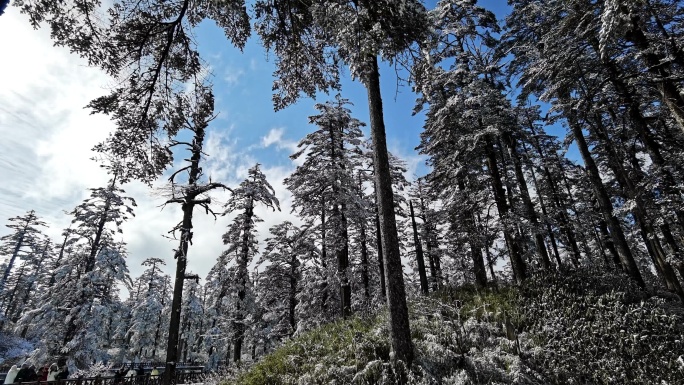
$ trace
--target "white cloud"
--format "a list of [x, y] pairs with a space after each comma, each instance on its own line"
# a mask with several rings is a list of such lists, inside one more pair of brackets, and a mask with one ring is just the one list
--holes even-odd
[[272, 128], [268, 133], [266, 136], [262, 137], [262, 143], [263, 147], [268, 147], [274, 144], [278, 145], [281, 141], [284, 130], [283, 128]]
[[269, 130], [268, 134], [261, 138], [261, 144], [263, 148], [274, 146], [279, 150], [286, 150], [289, 154], [293, 153], [297, 151], [297, 143], [294, 141], [282, 138], [286, 130], [282, 127], [277, 127]]
[[[0, 192], [3, 198], [0, 207], [0, 217], [7, 218], [22, 214], [34, 208], [40, 215], [58, 221], [62, 226], [69, 221], [64, 219], [61, 210], [69, 210], [87, 194], [86, 188], [102, 184], [107, 178], [95, 162], [88, 160], [96, 155], [89, 150], [112, 130], [113, 125], [106, 117], [90, 115], [83, 107], [92, 99], [105, 93], [104, 87], [111, 79], [96, 69], [86, 67], [84, 61], [69, 53], [67, 49], [53, 47], [48, 30], [33, 31], [25, 15], [19, 15], [17, 8], [10, 8], [2, 18], [0, 25], [0, 36], [21, 36], [22, 38], [7, 38], [0, 40], [0, 51], [12, 56], [12, 60], [0, 60], [0, 72], [3, 76], [0, 92], [0, 135], [4, 138], [0, 143], [0, 165], [9, 183], [5, 183]], [[58, 236], [62, 227], [50, 230], [50, 235]]]
[[233, 86], [238, 85], [245, 74], [245, 71], [240, 68], [235, 68], [227, 65], [227, 69], [224, 72], [223, 79], [228, 85]]
[[404, 174], [408, 181], [412, 181], [419, 177], [426, 175], [429, 171], [429, 170], [425, 163], [427, 158], [425, 155], [418, 154], [414, 152], [408, 153], [402, 149], [402, 146], [395, 140], [390, 140], [388, 151], [398, 157], [406, 163], [407, 172]]

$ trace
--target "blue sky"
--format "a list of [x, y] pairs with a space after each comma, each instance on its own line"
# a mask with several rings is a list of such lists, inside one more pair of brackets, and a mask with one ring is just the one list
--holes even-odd
[[[0, 134], [0, 175], [4, 182], [0, 188], [0, 223], [34, 208], [49, 224], [48, 234], [56, 241], [71, 220], [63, 212], [71, 210], [88, 195], [88, 188], [103, 186], [109, 178], [96, 163], [89, 160], [95, 155], [89, 150], [113, 130], [113, 124], [106, 116], [89, 114], [83, 107], [93, 98], [105, 95], [113, 80], [63, 48], [54, 47], [46, 28], [36, 31], [31, 28], [26, 17], [10, 6], [0, 20], [0, 36], [18, 36], [13, 39], [0, 39], [0, 52], [11, 60], [0, 61]], [[297, 142], [314, 128], [308, 125], [308, 116], [316, 113], [313, 100], [304, 97], [296, 104], [276, 113], [271, 104], [273, 61], [269, 62], [256, 37], [252, 37], [242, 53], [230, 45], [219, 29], [206, 22], [197, 29], [197, 37], [202, 56], [212, 68], [219, 118], [214, 121], [206, 138], [205, 151], [209, 154], [203, 170], [215, 180], [236, 186], [245, 176], [248, 168], [259, 162], [281, 201], [282, 212], [257, 211], [265, 220], [258, 228], [262, 240], [267, 236], [269, 226], [290, 218], [290, 197], [282, 182], [297, 166], [289, 158]], [[179, 207], [159, 208], [163, 202], [155, 192], [138, 182], [123, 187], [137, 200], [136, 217], [125, 224], [123, 238], [128, 244], [130, 270], [134, 276], [143, 271], [139, 264], [148, 257], [160, 257], [171, 261], [165, 271], [172, 273], [174, 265], [172, 255], [177, 243], [161, 237], [182, 218]], [[407, 86], [398, 87], [393, 69], [384, 64], [381, 68], [381, 82], [389, 150], [409, 162], [409, 176], [425, 174], [424, 159], [415, 152], [423, 122], [423, 116], [411, 116], [416, 97]], [[224, 248], [220, 239], [232, 216], [214, 219], [198, 213], [195, 217], [195, 241], [190, 251], [189, 269], [204, 276]], [[354, 103], [352, 110], [355, 117], [367, 123], [369, 114], [364, 86], [344, 76], [341, 95]], [[479, 2], [503, 19], [508, 9], [504, 1], [489, 0]], [[214, 198], [218, 210], [228, 196], [217, 194]], [[8, 232], [0, 225], [0, 237]]]
[[[307, 117], [315, 113], [314, 104], [335, 96], [320, 94], [317, 102], [303, 96], [297, 104], [275, 113], [271, 105], [273, 60], [265, 61], [266, 55], [256, 36], [251, 37], [243, 53], [230, 45], [219, 28], [212, 23], [204, 22], [196, 32], [202, 56], [209, 62], [213, 70], [217, 108], [222, 118], [218, 123], [232, 124], [236, 129], [236, 140], [242, 145], [248, 146], [257, 142], [272, 129], [282, 129], [282, 139], [291, 142], [296, 142], [313, 128], [307, 126]], [[423, 162], [419, 162], [414, 148], [419, 144], [424, 115], [412, 115], [416, 97], [407, 84], [398, 84], [394, 69], [387, 63], [381, 63], [381, 84], [385, 121], [390, 150], [403, 157], [410, 156], [408, 160], [420, 176], [427, 172]], [[351, 100], [354, 105], [352, 109], [354, 116], [364, 122], [369, 123], [366, 90], [358, 81], [352, 81], [345, 70], [342, 82], [341, 96]], [[256, 152], [262, 161], [281, 165], [289, 164], [288, 154], [285, 148], [275, 152], [268, 148]], [[508, 13], [509, 7], [504, 0], [481, 0], [479, 4], [494, 12], [500, 20]], [[433, 8], [436, 1], [427, 1], [428, 8]], [[216, 123], [213, 128], [219, 129]]]

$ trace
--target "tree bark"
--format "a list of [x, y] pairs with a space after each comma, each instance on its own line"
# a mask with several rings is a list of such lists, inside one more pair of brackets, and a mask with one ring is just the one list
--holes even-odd
[[360, 222], [360, 235], [361, 257], [361, 266], [362, 282], [364, 289], [364, 297], [367, 302], [370, 300], [370, 293], [369, 270], [369, 258], [367, 241], [366, 226], [365, 218], [361, 218]]
[[641, 287], [645, 287], [645, 284], [633, 256], [618, 220], [612, 213], [613, 209], [612, 204], [603, 183], [597, 166], [592, 157], [580, 126], [572, 111], [567, 116], [569, 125], [574, 136], [584, 163], [602, 214], [609, 228], [611, 237], [618, 253], [622, 264], [627, 274]]
[[381, 231], [380, 224], [379, 214], [377, 210], [377, 199], [376, 201], [376, 213], [375, 217], [376, 227], [376, 241], [378, 257], [378, 262], [380, 281], [381, 296], [386, 299], [386, 284], [385, 280], [383, 251]]
[[[470, 238], [469, 242], [471, 255], [471, 259], [473, 263], [473, 270], [476, 286], [482, 288], [487, 287], [487, 280], [485, 267], [481, 248], [478, 239], [478, 235], [476, 229], [476, 225], [473, 212], [469, 204], [464, 210], [463, 215], [468, 234]], [[460, 191], [465, 192], [465, 185], [464, 178], [467, 176], [462, 173], [457, 176], [457, 184]]]
[[238, 285], [238, 295], [237, 310], [233, 326], [234, 331], [233, 344], [234, 350], [233, 357], [233, 361], [237, 362], [241, 360], [241, 356], [244, 339], [244, 333], [245, 329], [244, 320], [244, 301], [246, 297], [248, 274], [247, 266], [249, 257], [250, 242], [249, 238], [252, 227], [252, 221], [254, 206], [253, 198], [250, 194], [248, 204], [245, 210], [245, 217], [242, 229], [243, 233], [241, 243], [241, 248], [237, 263]]
[[291, 332], [290, 336], [292, 336], [296, 330], [296, 322], [295, 313], [297, 302], [296, 298], [297, 290], [297, 269], [299, 262], [296, 255], [293, 249], [293, 254], [290, 261], [290, 276], [289, 285], [290, 283], [288, 302], [289, 300], [288, 313], [288, 320], [291, 328]]
[[370, 116], [371, 136], [373, 144], [373, 155], [375, 170], [376, 188], [380, 226], [384, 256], [385, 273], [387, 285], [387, 300], [390, 318], [390, 333], [391, 343], [396, 359], [403, 361], [410, 367], [413, 359], [413, 348], [411, 338], [403, 275], [394, 209], [394, 202], [385, 131], [380, 88], [378, 66], [376, 57], [371, 57], [368, 62], [370, 69], [364, 82], [368, 92], [368, 100]]
[[424, 295], [428, 294], [429, 290], [426, 271], [425, 266], [422, 246], [421, 242], [418, 236], [417, 225], [415, 220], [415, 216], [412, 202], [413, 201], [409, 200], [410, 213], [412, 225], [413, 233], [414, 246], [415, 250], [420, 283], [421, 291]]
[[326, 227], [325, 202], [324, 198], [322, 196], [321, 207], [321, 265], [323, 269], [323, 281], [321, 289], [321, 309], [324, 314], [327, 310], [328, 289], [328, 285], [327, 278], [328, 278], [326, 266], [327, 262]]
[[[346, 215], [346, 205], [340, 202], [340, 195], [341, 187], [337, 179], [332, 182], [333, 202], [333, 216], [336, 236], [334, 237], [335, 251], [337, 262], [337, 274], [340, 285], [339, 289], [340, 301], [340, 310], [342, 315], [345, 319], [351, 316], [351, 290], [349, 278], [349, 248], [348, 225]], [[330, 156], [332, 160], [341, 170], [345, 170], [344, 159], [342, 152], [344, 148], [344, 143], [342, 139], [342, 133], [341, 132], [338, 140], [335, 135], [335, 128], [331, 127], [328, 130], [330, 138]]]
[[527, 218], [530, 223], [533, 234], [538, 255], [543, 269], [550, 271], [553, 267], [550, 261], [544, 240], [539, 228], [539, 223], [537, 214], [530, 196], [528, 186], [524, 176], [520, 159], [517, 149], [516, 142], [511, 133], [502, 133], [503, 141], [508, 150], [509, 155], [513, 162], [514, 169], [520, 192], [521, 197], [525, 208]]
[[[182, 204], [183, 218], [181, 224], [179, 246], [175, 253], [174, 257], [177, 261], [172, 302], [171, 307], [166, 355], [166, 363], [162, 380], [164, 385], [172, 385], [175, 380], [176, 365], [178, 360], [179, 331], [180, 327], [183, 289], [187, 264], [188, 249], [193, 236], [192, 225], [193, 212], [198, 194], [196, 189], [186, 189], [187, 192]], [[190, 168], [188, 182], [188, 186], [196, 186], [201, 174], [200, 160], [202, 155], [202, 146], [205, 134], [206, 122], [195, 127], [195, 133], [191, 149]]]
[[338, 277], [340, 281], [340, 305], [343, 318], [347, 318], [351, 316], [351, 288], [348, 275], [349, 265], [349, 248], [347, 222], [344, 212], [344, 204], [342, 209], [336, 207], [335, 214], [338, 219], [337, 226], [338, 238], [342, 243], [341, 245], [337, 245], [336, 249]]
[[491, 179], [494, 198], [502, 225], [504, 238], [508, 249], [512, 269], [515, 279], [518, 283], [522, 283], [526, 278], [526, 266], [518, 243], [512, 235], [508, 225], [508, 217], [509, 209], [498, 166], [495, 151], [491, 139], [487, 139], [485, 146], [485, 152], [487, 164]]

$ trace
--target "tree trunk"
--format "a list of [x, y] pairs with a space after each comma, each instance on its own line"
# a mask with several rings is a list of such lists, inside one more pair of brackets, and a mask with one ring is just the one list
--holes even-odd
[[[567, 213], [567, 208], [565, 202], [560, 196], [560, 188], [556, 179], [552, 176], [551, 172], [546, 164], [547, 157], [539, 141], [533, 122], [529, 120], [528, 125], [533, 135], [533, 140], [532, 145], [541, 159], [543, 166], [544, 175], [551, 189], [552, 202], [557, 208], [555, 218], [558, 222], [561, 230], [567, 240], [571, 251], [571, 259], [576, 268], [579, 264], [579, 260], [581, 255], [577, 242], [574, 231]], [[565, 172], [560, 164], [561, 168], [561, 172]]]
[[488, 139], [485, 145], [485, 150], [487, 163], [492, 183], [492, 188], [496, 205], [502, 225], [504, 238], [507, 245], [512, 269], [515, 279], [518, 283], [522, 283], [526, 278], [526, 268], [525, 263], [522, 258], [522, 253], [517, 242], [511, 234], [508, 224], [508, 219], [509, 207], [506, 201], [506, 197], [498, 167], [495, 151], [492, 144], [491, 139]]
[[384, 261], [387, 286], [387, 300], [390, 318], [390, 333], [391, 343], [396, 359], [403, 361], [410, 367], [413, 359], [413, 348], [411, 338], [407, 305], [394, 209], [394, 202], [385, 131], [380, 88], [378, 66], [376, 57], [371, 57], [368, 63], [371, 68], [364, 82], [368, 92], [368, 99], [374, 164], [375, 168], [376, 189], [383, 250], [385, 254]]
[[367, 242], [366, 225], [365, 218], [362, 218], [360, 225], [360, 235], [361, 257], [361, 266], [362, 282], [364, 289], [364, 297], [366, 302], [370, 301], [370, 293], [369, 270], [369, 259]]
[[349, 248], [347, 222], [344, 212], [344, 204], [341, 210], [336, 206], [335, 211], [335, 215], [338, 219], [337, 224], [338, 228], [337, 231], [338, 235], [337, 239], [341, 240], [342, 244], [337, 246], [336, 249], [338, 277], [340, 281], [340, 301], [341, 311], [343, 318], [347, 318], [351, 316], [351, 288], [348, 275], [349, 265]]
[[326, 265], [327, 263], [326, 228], [325, 203], [324, 198], [322, 198], [321, 207], [321, 265], [323, 269], [323, 281], [321, 289], [321, 309], [325, 314], [327, 310], [328, 289], [328, 285], [327, 278], [328, 278]]
[[252, 221], [254, 205], [253, 197], [250, 196], [245, 212], [245, 218], [242, 229], [243, 233], [242, 232], [241, 248], [237, 263], [238, 267], [237, 273], [238, 275], [238, 295], [237, 310], [233, 324], [234, 333], [233, 342], [234, 348], [233, 361], [237, 362], [241, 360], [242, 348], [244, 340], [244, 333], [245, 329], [243, 312], [245, 311], [244, 301], [246, 297], [248, 274], [247, 263], [248, 265], [250, 242], [250, 234], [252, 227]]
[[0, 283], [0, 294], [4, 289], [5, 285], [13, 266], [16, 259], [23, 244], [26, 229], [29, 224], [28, 221], [23, 231], [20, 234], [19, 239], [16, 244], [12, 255], [4, 272], [2, 279]]
[[289, 301], [288, 312], [288, 320], [291, 327], [291, 332], [290, 336], [292, 336], [296, 330], [296, 324], [295, 313], [297, 302], [296, 298], [297, 284], [297, 268], [298, 262], [296, 254], [293, 252], [292, 258], [290, 261], [290, 287], [288, 301]]
[[528, 185], [525, 179], [519, 155], [517, 151], [516, 141], [510, 133], [503, 133], [503, 141], [507, 148], [509, 155], [513, 162], [516, 178], [525, 209], [527, 218], [531, 226], [531, 230], [534, 234], [535, 246], [543, 269], [548, 270], [552, 270], [552, 265], [549, 258], [548, 252], [545, 245], [544, 239], [540, 231], [538, 217], [529, 193]]
[[421, 292], [425, 295], [427, 295], [429, 291], [427, 278], [422, 247], [420, 240], [418, 236], [417, 225], [415, 220], [415, 216], [413, 207], [411, 199], [409, 201], [410, 213], [412, 225], [414, 245], [416, 256], [418, 270], [420, 281]]
[[70, 235], [69, 229], [67, 229], [64, 234], [64, 239], [62, 244], [56, 261], [55, 262], [55, 267], [51, 273], [50, 279], [49, 282], [49, 288], [53, 287], [56, 281], [56, 270], [63, 258], [65, 249]]
[[[552, 249], [555, 260], [559, 270], [564, 270], [564, 267], [560, 258], [558, 247], [554, 233], [550, 223], [549, 224], [547, 220], [546, 225], [546, 229]], [[532, 179], [540, 204], [542, 215], [546, 218], [548, 218], [548, 213], [545, 202], [540, 190], [540, 186], [533, 167], [529, 168]], [[528, 157], [527, 149], [523, 146], [525, 152]]]
[[420, 217], [424, 223], [423, 230], [423, 234], [426, 244], [426, 248], [430, 271], [432, 291], [437, 291], [441, 284], [440, 262], [435, 252], [437, 245], [435, 245], [434, 236], [432, 230], [434, 225], [428, 218], [428, 213], [424, 197], [425, 195], [422, 184], [419, 179], [418, 186], [420, 198]]
[[380, 281], [381, 294], [383, 298], [386, 298], [386, 288], [384, 268], [384, 264], [383, 251], [381, 231], [380, 224], [379, 214], [377, 210], [377, 199], [376, 201], [376, 213], [375, 217], [376, 227], [376, 245], [378, 256], [378, 262]]
[[[192, 229], [192, 219], [198, 193], [191, 189], [187, 189], [188, 193], [183, 199], [182, 207], [183, 217], [181, 225], [179, 246], [175, 253], [174, 257], [177, 261], [169, 325], [165, 368], [162, 381], [164, 385], [172, 385], [175, 380], [176, 364], [178, 360], [179, 331], [180, 327], [183, 289], [187, 264], [188, 249], [193, 236]], [[191, 153], [188, 186], [196, 186], [201, 173], [200, 162], [202, 154], [202, 146], [205, 134], [206, 124], [196, 126]]]
[[[25, 268], [25, 264], [22, 263], [21, 267], [20, 267], [18, 276], [14, 286], [11, 292], [7, 301], [4, 316], [5, 319], [10, 319], [10, 314], [13, 313], [17, 305], [14, 299], [16, 295], [20, 281], [23, 276]], [[4, 321], [0, 326], [4, 326]]]
[[645, 287], [645, 284], [633, 256], [618, 220], [613, 214], [613, 207], [607, 192], [604, 186], [597, 166], [592, 157], [580, 126], [575, 117], [573, 111], [568, 115], [568, 123], [574, 136], [584, 163], [602, 214], [609, 228], [611, 237], [618, 253], [622, 264], [627, 274], [641, 287]]
[[[634, 206], [631, 211], [639, 227], [643, 241], [652, 260], [663, 282], [668, 289], [674, 292], [684, 301], [684, 291], [671, 266], [666, 260], [665, 254], [658, 238], [648, 218], [646, 207], [644, 199], [630, 178], [622, 160], [625, 156], [630, 157], [630, 155], [620, 156], [615, 149], [599, 117], [593, 120], [595, 124], [591, 126], [598, 139], [602, 141], [607, 155], [609, 168], [612, 170], [625, 196], [634, 202]], [[638, 166], [638, 162], [632, 153], [631, 156], [637, 165], [633, 174], [640, 174], [641, 170]], [[616, 113], [612, 113], [613, 119], [617, 119]]]
[[[95, 237], [91, 246], [89, 257], [86, 263], [86, 267], [85, 272], [87, 273], [93, 270], [95, 267], [96, 256], [100, 249], [100, 245], [105, 226], [107, 222], [108, 217], [108, 213], [111, 206], [111, 200], [108, 196], [105, 202], [99, 222], [95, 233]], [[114, 174], [111, 184], [108, 187], [109, 191], [113, 191], [116, 185], [117, 174]]]
[[[487, 280], [484, 262], [480, 245], [476, 228], [473, 211], [468, 202], [468, 206], [464, 208], [464, 212], [463, 215], [468, 234], [470, 238], [469, 242], [472, 262], [473, 262], [473, 271], [477, 287], [483, 288], [487, 286]], [[467, 176], [461, 173], [457, 177], [457, 181], [458, 187], [461, 192], [465, 192], [465, 185], [464, 178]]]
[[[336, 179], [332, 184], [332, 188], [334, 204], [333, 209], [334, 223], [336, 235], [333, 239], [335, 240], [335, 251], [337, 262], [337, 273], [340, 284], [339, 290], [340, 300], [340, 308], [343, 318], [348, 318], [351, 314], [351, 290], [349, 278], [349, 249], [348, 226], [346, 216], [346, 205], [340, 202], [340, 187], [339, 183]], [[345, 170], [344, 159], [342, 152], [344, 148], [344, 144], [341, 139], [338, 141], [334, 134], [335, 130], [330, 128], [330, 157], [338, 166], [341, 170]]]

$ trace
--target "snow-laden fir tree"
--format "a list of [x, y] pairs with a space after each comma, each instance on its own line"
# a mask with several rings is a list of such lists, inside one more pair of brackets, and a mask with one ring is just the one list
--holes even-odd
[[[51, 239], [42, 236], [31, 247], [29, 252], [21, 255], [20, 264], [8, 278], [4, 290], [0, 292], [0, 302], [2, 306], [0, 316], [0, 328], [13, 329], [15, 324], [27, 310], [34, 309], [42, 300], [41, 294], [47, 290], [49, 273], [49, 268], [54, 257]], [[27, 329], [21, 329], [20, 335], [25, 336]]]
[[58, 266], [50, 277], [55, 281], [51, 291], [52, 295], [42, 297], [42, 301], [33, 309], [25, 313], [18, 325], [27, 330], [27, 336], [41, 341], [33, 355], [37, 360], [60, 355], [66, 357], [69, 367], [83, 366], [95, 359], [103, 360], [108, 358], [105, 348], [108, 329], [100, 325], [115, 315], [118, 298], [117, 284], [130, 285], [126, 260], [125, 244], [114, 238], [121, 232], [120, 225], [133, 214], [134, 200], [123, 195], [124, 191], [117, 186], [116, 176], [111, 179], [106, 187], [90, 189], [90, 197], [71, 211], [73, 235], [77, 240], [69, 256], [63, 256]]
[[[489, 184], [501, 221], [501, 230], [508, 249], [514, 277], [520, 282], [525, 280], [527, 267], [523, 257], [523, 251], [517, 231], [511, 205], [504, 189], [506, 182], [506, 164], [499, 160], [499, 135], [512, 128], [511, 119], [496, 71], [496, 56], [490, 47], [496, 43], [490, 34], [498, 32], [499, 28], [492, 13], [470, 2], [456, 2], [444, 0], [429, 15], [435, 26], [435, 33], [425, 42], [421, 60], [413, 67], [417, 90], [422, 95], [418, 108], [425, 102], [430, 104], [424, 131], [421, 135], [420, 151], [430, 156], [429, 163], [434, 167], [429, 178], [430, 186], [443, 201], [454, 231], [462, 226], [467, 237], [455, 239], [470, 240], [470, 252], [478, 283], [487, 283], [483, 275], [482, 245], [477, 242], [474, 218], [488, 203], [482, 195], [485, 185]], [[486, 165], [490, 181], [482, 180], [480, 170]], [[545, 251], [545, 247], [542, 240], [540, 250]]]
[[248, 326], [246, 321], [253, 309], [253, 293], [248, 268], [258, 250], [257, 234], [255, 224], [262, 221], [255, 213], [255, 209], [258, 205], [262, 205], [273, 210], [280, 210], [279, 202], [275, 195], [274, 188], [267, 182], [265, 174], [260, 170], [261, 165], [257, 164], [248, 170], [247, 178], [234, 190], [226, 205], [224, 214], [238, 213], [223, 236], [223, 241], [228, 247], [224, 252], [226, 263], [234, 262], [236, 267], [235, 274], [232, 278], [235, 292], [230, 294], [235, 295], [233, 312], [229, 315], [233, 320], [232, 324], [233, 340], [233, 362], [241, 361], [243, 343]]
[[[334, 256], [335, 276], [326, 278], [339, 288], [339, 294], [331, 293], [330, 297], [339, 299], [339, 313], [344, 317], [349, 317], [352, 308], [351, 299], [349, 241], [349, 220], [360, 216], [365, 217], [364, 204], [358, 195], [353, 171], [359, 160], [362, 133], [360, 129], [364, 124], [351, 116], [351, 112], [346, 106], [350, 102], [337, 94], [335, 101], [315, 105], [320, 114], [309, 117], [310, 123], [317, 126], [317, 130], [309, 134], [298, 143], [299, 150], [291, 155], [292, 159], [304, 158], [303, 163], [285, 180], [285, 184], [293, 195], [293, 211], [299, 211], [300, 216], [310, 221], [321, 218], [320, 229], [322, 238], [323, 258]], [[334, 260], [322, 261], [329, 266]]]
[[134, 298], [126, 336], [130, 357], [135, 357], [145, 361], [161, 361], [164, 351], [161, 347], [166, 340], [162, 334], [168, 325], [168, 306], [170, 302], [170, 290], [168, 290], [168, 284], [170, 277], [162, 272], [161, 266], [165, 265], [164, 259], [156, 258], [148, 258], [141, 264], [147, 267], [137, 279], [137, 291], [130, 297]]
[[429, 193], [430, 189], [426, 182], [425, 178], [418, 178], [412, 183], [408, 193], [409, 199], [413, 201], [415, 205], [415, 217], [420, 220], [417, 222], [418, 232], [423, 243], [425, 258], [429, 271], [429, 280], [431, 289], [434, 291], [441, 287], [442, 270], [441, 265], [440, 237], [439, 227], [442, 223], [443, 216], [437, 205], [437, 199]]
[[298, 324], [301, 314], [298, 314], [298, 298], [304, 284], [302, 271], [308, 268], [304, 264], [306, 258], [317, 251], [312, 237], [312, 233], [309, 227], [299, 228], [287, 220], [270, 228], [270, 237], [266, 239], [267, 245], [257, 264], [264, 270], [259, 274], [259, 281], [257, 287], [259, 304], [265, 311], [264, 318], [268, 332], [267, 338], [270, 346], [274, 346], [293, 335], [298, 329]]
[[387, 299], [390, 311], [391, 338], [393, 349], [400, 360], [410, 362], [413, 356], [410, 338], [410, 333], [397, 232], [394, 214], [394, 207], [381, 96], [377, 56], [391, 60], [415, 42], [421, 40], [427, 29], [425, 9], [421, 2], [413, 0], [391, 1], [326, 1], [307, 3], [291, 0], [257, 1], [255, 6], [257, 22], [256, 28], [266, 48], [277, 55], [274, 89], [278, 92], [274, 97], [276, 108], [280, 109], [295, 102], [302, 91], [312, 97], [317, 90], [325, 90], [338, 85], [340, 61], [348, 65], [353, 76], [359, 78], [368, 91], [371, 133], [376, 170], [376, 182], [380, 222], [387, 277]]
[[11, 233], [0, 238], [0, 254], [6, 261], [6, 263], [0, 283], [0, 293], [4, 290], [7, 279], [11, 273], [17, 259], [28, 254], [38, 244], [42, 234], [40, 227], [45, 227], [46, 223], [37, 216], [33, 209], [24, 215], [11, 218], [6, 226], [12, 230]]
[[171, 138], [167, 144], [169, 148], [183, 147], [191, 155], [185, 159], [187, 163], [172, 173], [166, 186], [161, 189], [161, 194], [166, 200], [165, 204], [180, 204], [183, 213], [182, 220], [169, 231], [178, 241], [178, 248], [173, 251], [176, 262], [176, 268], [170, 312], [166, 353], [166, 365], [163, 376], [164, 384], [171, 384], [175, 376], [175, 369], [179, 356], [180, 330], [181, 326], [183, 291], [186, 279], [197, 277], [186, 275], [189, 248], [192, 243], [194, 207], [202, 207], [207, 214], [217, 215], [212, 211], [210, 192], [217, 189], [229, 189], [224, 185], [210, 179], [205, 181], [201, 160], [206, 155], [203, 151], [204, 140], [209, 124], [214, 118], [214, 99], [210, 84], [203, 83], [200, 79], [194, 78], [191, 87], [186, 88], [186, 92], [176, 97], [172, 115], [170, 119], [178, 132], [190, 133], [191, 137], [189, 141]]
[[207, 356], [201, 349], [201, 340], [203, 333], [204, 317], [205, 309], [203, 301], [204, 293], [203, 287], [199, 283], [199, 278], [186, 280], [185, 283], [183, 302], [181, 309], [182, 317], [180, 328], [179, 341], [179, 357], [182, 362], [206, 362]]
[[183, 128], [175, 118], [176, 98], [185, 92], [187, 84], [205, 75], [194, 36], [195, 28], [204, 20], [214, 20], [236, 47], [243, 48], [250, 31], [250, 24], [244, 0], [218, 3], [184, 0], [139, 2], [122, 0], [103, 3], [97, 0], [85, 0], [76, 7], [71, 3], [58, 3], [42, 0], [22, 0], [14, 3], [28, 14], [34, 27], [49, 26], [56, 44], [65, 46], [88, 61], [89, 65], [100, 68], [116, 80], [111, 93], [91, 101], [89, 106], [96, 112], [110, 115], [116, 123], [116, 130], [107, 140], [95, 147], [96, 151], [121, 159], [123, 163], [121, 178], [125, 180], [135, 179], [150, 183], [160, 176], [173, 162], [173, 154], [167, 143], [167, 138], [173, 138]]
[[[533, 94], [553, 104], [556, 114], [553, 118], [565, 122], [570, 132], [567, 139], [576, 142], [589, 176], [596, 201], [622, 266], [637, 283], [644, 285], [636, 253], [644, 246], [664, 285], [681, 296], [682, 290], [672, 266], [682, 266], [681, 243], [676, 240], [684, 222], [680, 199], [681, 162], [681, 96], [676, 96], [671, 76], [682, 70], [675, 64], [681, 56], [672, 38], [678, 35], [672, 24], [662, 24], [683, 11], [681, 5], [666, 1], [632, 3], [577, 1], [545, 3], [513, 1], [513, 11], [507, 20], [507, 48], [516, 55], [510, 69], [520, 80], [523, 95]], [[636, 232], [642, 239], [635, 244], [629, 241], [628, 232]], [[659, 59], [668, 56], [673, 59], [665, 63]]]

